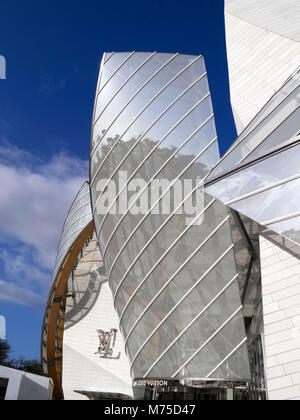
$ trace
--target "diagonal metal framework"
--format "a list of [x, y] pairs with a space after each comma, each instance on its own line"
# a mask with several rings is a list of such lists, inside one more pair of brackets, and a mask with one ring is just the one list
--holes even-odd
[[[112, 116], [109, 125], [110, 133], [121, 131], [113, 145], [107, 149], [100, 163], [96, 163], [96, 151], [100, 147], [107, 132], [105, 127], [101, 128], [101, 114], [94, 122], [104, 134], [91, 153], [91, 185], [94, 220], [114, 296], [116, 309], [120, 317], [120, 324], [124, 337], [128, 355], [132, 362], [132, 377], [143, 377], [168, 353], [173, 352], [172, 358], [180, 358], [182, 351], [176, 339], [194, 339], [193, 328], [202, 320], [199, 314], [204, 314], [222, 298], [228, 314], [228, 323], [237, 316], [242, 322], [242, 313], [235, 311], [241, 304], [237, 283], [233, 247], [230, 237], [229, 216], [225, 207], [202, 192], [207, 203], [202, 213], [194, 219], [210, 218], [209, 229], [192, 224], [179, 232], [176, 226], [176, 209], [167, 217], [151, 215], [151, 209], [141, 218], [132, 218], [130, 212], [133, 202], [128, 207], [126, 213], [112, 221], [110, 211], [120, 199], [122, 190], [120, 190], [104, 216], [97, 213], [97, 206], [105, 188], [97, 192], [97, 183], [109, 168], [107, 185], [115, 178], [119, 171], [131, 166], [137, 145], [144, 154], [127, 180], [127, 186], [134, 177], [144, 174], [147, 166], [146, 190], [153, 179], [161, 177], [168, 170], [174, 184], [177, 179], [184, 179], [192, 173], [197, 173], [199, 158], [203, 169], [202, 179], [208, 175], [211, 163], [205, 159], [209, 152], [214, 164], [219, 160], [218, 149], [214, 148], [217, 140], [213, 120], [213, 113], [203, 118], [199, 106], [205, 102], [212, 110], [209, 91], [198, 97], [199, 82], [207, 84], [207, 77], [202, 57], [183, 56], [176, 54], [164, 58], [164, 83], [151, 99], [143, 103], [143, 88], [159, 82], [161, 72], [156, 70], [131, 98], [121, 97], [126, 88], [126, 83], [116, 90], [113, 98], [103, 97], [103, 102], [108, 105], [114, 99], [126, 104], [134, 102], [137, 96], [141, 94], [138, 112], [129, 125], [122, 127], [122, 113], [126, 106]], [[142, 367], [139, 356], [148, 346], [151, 338], [158, 335], [163, 339], [163, 330], [173, 328], [173, 316], [177, 316], [189, 305], [190, 313], [186, 318], [182, 317], [180, 328], [174, 337], [170, 335], [171, 344], [167, 341], [159, 346]], [[230, 344], [230, 356], [240, 349], [236, 346], [245, 340], [245, 331], [241, 329], [238, 341], [220, 333], [217, 318], [213, 329], [221, 347], [213, 350], [215, 361], [211, 360], [209, 366], [218, 368], [226, 347]], [[176, 129], [184, 126], [190, 117], [195, 118], [195, 129], [178, 144], [167, 159], [163, 159], [163, 146]], [[192, 151], [193, 155], [188, 164], [182, 163], [179, 171], [174, 173], [171, 162], [179, 161], [179, 152], [198, 136], [200, 145]], [[158, 115], [148, 113], [152, 105], [164, 100], [165, 91], [181, 87], [176, 97], [170, 100]], [[133, 142], [115, 167], [112, 162], [117, 161], [123, 146], [121, 140], [129, 129], [133, 132], [136, 123], [138, 129]], [[141, 147], [163, 118], [166, 123], [159, 139], [154, 138], [153, 146]], [[182, 243], [188, 244], [188, 253], [179, 264], [173, 259]], [[223, 278], [219, 285], [215, 284], [216, 292], [206, 289], [208, 276]], [[160, 377], [170, 377], [174, 375], [174, 365], [165, 362]], [[174, 124], [171, 118], [174, 106], [179, 107], [182, 102], [182, 109], [186, 109]], [[166, 305], [162, 313], [157, 311], [159, 303], [168, 294], [175, 303]], [[189, 304], [191, 298], [196, 294], [204, 307], [202, 311], [193, 303]], [[227, 264], [230, 259], [233, 268], [228, 274], [221, 268], [223, 264]], [[95, 105], [100, 102], [104, 93], [100, 77], [99, 93]], [[144, 66], [138, 66], [128, 78], [128, 82], [142, 70]], [[122, 73], [122, 64], [108, 81], [113, 86], [115, 74]], [[146, 228], [151, 236], [144, 239], [138, 234]], [[207, 255], [214, 243], [220, 243], [212, 256]], [[199, 187], [197, 183], [189, 195], [194, 199]], [[168, 191], [163, 191], [151, 208], [155, 207]], [[168, 243], [174, 233], [177, 237], [167, 245], [163, 245], [162, 238]], [[185, 377], [187, 369], [182, 369], [177, 378]], [[135, 277], [133, 286], [130, 279], [138, 270], [141, 274]], [[133, 53], [125, 64], [129, 64], [138, 53]], [[206, 298], [197, 295], [201, 290], [201, 285]], [[250, 368], [246, 359], [244, 372]], [[147, 270], [148, 262], [153, 261], [151, 269]], [[231, 298], [227, 297], [227, 290], [230, 286]], [[226, 238], [222, 246], [219, 237]], [[145, 192], [140, 191], [135, 201]], [[118, 278], [118, 272], [123, 272], [122, 278]], [[189, 198], [185, 197], [178, 208]], [[154, 162], [161, 162], [156, 169]], [[185, 99], [189, 91], [191, 99]], [[181, 284], [179, 278], [186, 278]], [[155, 248], [158, 254], [152, 255]], [[168, 269], [163, 268], [167, 261]], [[187, 108], [186, 100], [191, 102]], [[222, 341], [225, 347], [222, 351]], [[155, 57], [161, 56], [156, 52]]]

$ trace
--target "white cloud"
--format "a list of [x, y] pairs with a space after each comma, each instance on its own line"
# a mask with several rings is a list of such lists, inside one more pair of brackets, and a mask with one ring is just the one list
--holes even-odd
[[28, 306], [40, 308], [42, 309], [44, 306], [44, 299], [40, 296], [28, 289], [22, 288], [12, 283], [5, 282], [0, 279], [0, 299], [7, 302]]
[[[11, 278], [14, 278], [14, 287], [22, 287], [19, 283], [21, 278], [29, 289], [24, 296], [24, 300], [35, 301], [35, 293], [44, 294], [49, 285], [50, 278], [49, 274], [53, 267], [62, 226], [67, 212], [77, 192], [88, 176], [88, 162], [62, 153], [54, 156], [49, 160], [45, 161], [29, 152], [17, 148], [5, 142], [0, 147], [0, 236], [0, 262], [2, 270], [9, 281], [4, 283], [6, 292], [4, 292], [3, 281], [0, 290], [0, 299], [10, 300], [13, 293]], [[16, 302], [20, 302], [17, 295]]]
[[58, 80], [52, 77], [47, 76], [47, 77], [42, 78], [44, 79], [41, 84], [39, 91], [41, 94], [50, 95], [55, 93], [59, 91], [65, 87], [67, 80], [66, 78], [60, 79]]
[[13, 278], [15, 283], [23, 287], [28, 287], [36, 290], [42, 293], [48, 288], [49, 276], [48, 270], [46, 270], [42, 267], [38, 267], [34, 258], [34, 248], [24, 245], [20, 245], [12, 242], [9, 247], [4, 248], [0, 248], [0, 263], [4, 272], [6, 277], [9, 279]]

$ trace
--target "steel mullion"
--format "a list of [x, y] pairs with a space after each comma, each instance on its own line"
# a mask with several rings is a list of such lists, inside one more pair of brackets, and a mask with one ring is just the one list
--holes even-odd
[[[158, 68], [144, 83], [129, 99], [122, 109], [119, 112], [112, 121], [101, 137], [99, 141], [95, 146], [91, 152], [91, 157], [92, 157], [98, 148], [104, 137], [122, 113], [132, 101], [156, 75], [160, 73], [168, 64], [176, 58], [179, 54], [178, 53], [174, 55]], [[93, 129], [94, 127], [98, 121], [98, 119], [94, 121], [93, 122]]]
[[[233, 283], [238, 277], [236, 274], [222, 289], [197, 315], [178, 335], [167, 347], [149, 368], [144, 375], [145, 378], [149, 373], [157, 364], [168, 351], [188, 330], [215, 302]], [[187, 292], [185, 294], [154, 329], [149, 337], [145, 341], [139, 349], [132, 361], [131, 365], [131, 369], [133, 369], [133, 365], [136, 359], [140, 353], [153, 336], [158, 330], [162, 326], [175, 310], [201, 282], [207, 275], [207, 271], [203, 276], [201, 276], [192, 288]], [[217, 265], [232, 248], [231, 246], [226, 252], [226, 254], [224, 254], [214, 263], [214, 267], [209, 269], [211, 270]]]
[[[191, 66], [203, 56], [199, 56], [186, 66], [170, 80], [167, 84], [163, 86], [139, 112], [134, 118], [108, 152], [104, 157], [95, 174], [92, 179], [91, 184], [93, 183], [97, 175], [108, 157], [112, 152], [116, 146], [126, 133], [138, 119], [143, 113], [161, 94], [164, 91], [183, 73]], [[176, 55], [169, 60], [156, 72], [157, 74], [173, 60], [178, 56]], [[144, 86], [148, 84], [156, 74], [154, 73], [151, 78], [149, 78], [146, 82], [140, 89], [141, 91]], [[103, 134], [103, 135], [98, 144], [97, 147], [100, 145], [102, 140], [106, 134], [108, 130]], [[131, 102], [132, 98], [130, 98], [128, 104]], [[126, 105], [123, 109], [127, 108], [127, 103]], [[112, 124], [117, 120], [115, 119]], [[121, 114], [118, 114], [117, 118]], [[95, 148], [92, 154], [94, 154]], [[138, 93], [133, 96], [135, 97]], [[110, 125], [108, 129], [111, 127]]]
[[257, 190], [255, 190], [246, 194], [235, 198], [225, 203], [225, 205], [230, 205], [243, 200], [249, 198], [253, 196], [272, 189], [282, 185], [289, 182], [296, 180], [300, 178], [300, 173], [290, 177], [284, 179], [273, 184], [271, 184], [265, 187], [263, 187]]
[[107, 108], [115, 98], [126, 85], [136, 74], [153, 56], [157, 54], [157, 52], [154, 52], [145, 59], [136, 69], [123, 83], [118, 89], [112, 96], [101, 112], [97, 117], [96, 121], [98, 121], [101, 116]]
[[236, 352], [237, 352], [240, 347], [247, 341], [247, 338], [244, 338], [227, 356], [211, 371], [205, 376], [208, 378], [220, 367]]
[[[100, 226], [99, 231], [101, 230], [103, 226], [109, 212], [113, 207], [117, 201], [122, 192], [138, 171], [143, 165], [158, 148], [169, 135], [195, 108], [204, 100], [211, 96], [208, 94], [199, 101], [171, 128], [168, 132], [155, 146], [142, 161], [131, 175], [127, 182], [118, 193], [104, 216]], [[119, 164], [113, 173], [110, 179], [111, 180], [118, 171], [130, 153], [131, 155], [132, 149], [128, 153]], [[132, 202], [127, 211], [132, 207], [145, 190], [150, 184], [150, 183], [154, 178], [153, 176], [144, 188], [139, 194], [135, 201]], [[211, 120], [215, 116], [212, 114], [207, 120], [203, 122], [196, 132], [205, 126], [207, 122]], [[171, 160], [168, 159], [161, 168], [157, 172], [159, 173], [164, 167], [165, 169], [166, 163]], [[101, 194], [97, 200], [93, 212], [94, 214], [97, 203], [101, 197]], [[122, 217], [118, 223], [116, 227], [118, 227], [124, 217]], [[131, 148], [134, 149], [138, 142]], [[108, 184], [103, 188], [104, 191]], [[181, 147], [175, 150], [179, 151]], [[185, 141], [183, 145], [187, 144]], [[170, 157], [174, 157], [174, 153], [173, 155]], [[216, 140], [216, 136], [214, 140]]]
[[[204, 148], [190, 163], [175, 179], [152, 206], [137, 225], [126, 240], [122, 249], [118, 253], [112, 265], [110, 270], [110, 274], [121, 252], [134, 234], [141, 225], [150, 214], [153, 209], [169, 191], [172, 187], [180, 178], [192, 165], [205, 151]], [[184, 199], [177, 207], [169, 216], [167, 220], [170, 220], [172, 217], [182, 206], [193, 194], [199, 186], [199, 183]], [[214, 138], [211, 143], [213, 143], [206, 146], [209, 148], [218, 138]], [[105, 251], [108, 249], [106, 245]], [[100, 230], [97, 231], [100, 232]], [[159, 233], [159, 231], [156, 232]]]
[[218, 335], [218, 334], [243, 308], [243, 306], [241, 305], [219, 328], [197, 349], [189, 358], [171, 377], [173, 378], [187, 365], [195, 358], [204, 347], [206, 347], [209, 342], [211, 342], [214, 337]]
[[[134, 265], [138, 260], [147, 248], [153, 241], [158, 234], [159, 234], [169, 221], [169, 218], [165, 220], [165, 221], [159, 228], [152, 236], [132, 262], [130, 265], [119, 283], [114, 295], [114, 302], [118, 292], [126, 277]], [[198, 216], [200, 216], [205, 213], [205, 211], [217, 200], [213, 199], [209, 202], [209, 203], [201, 212]], [[172, 247], [177, 243], [180, 238], [178, 237], [173, 245], [172, 243]], [[182, 232], [185, 233], [191, 225], [190, 225]], [[180, 237], [183, 236], [181, 232]], [[168, 250], [172, 248], [169, 246]], [[167, 251], [163, 254], [165, 255]], [[110, 276], [111, 272], [111, 270], [109, 274]], [[124, 247], [123, 249], [120, 251], [123, 251]], [[182, 202], [181, 205], [183, 204]]]
[[[228, 215], [205, 239], [192, 253], [180, 267], [173, 274], [156, 294], [138, 317], [131, 328], [126, 337], [125, 342], [125, 346], [126, 346], [129, 338], [134, 329], [138, 323], [142, 318], [152, 304], [162, 292], [171, 282], [177, 275], [199, 251], [216, 233], [229, 219]], [[149, 277], [159, 263], [159, 260], [138, 286], [132, 295], [130, 301], [136, 295], [138, 291]], [[120, 323], [121, 325], [122, 318], [129, 304], [129, 300], [123, 310], [123, 312], [120, 317]]]

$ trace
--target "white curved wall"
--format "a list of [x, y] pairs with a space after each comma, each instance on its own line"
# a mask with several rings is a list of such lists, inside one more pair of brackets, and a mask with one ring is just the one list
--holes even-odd
[[129, 364], [125, 352], [123, 338], [118, 330], [117, 334], [112, 357], [102, 358], [96, 354], [99, 344], [97, 329], [108, 331], [112, 328], [118, 329], [118, 317], [114, 309], [112, 295], [106, 277], [101, 273], [102, 261], [96, 237], [94, 237], [84, 252], [75, 272], [74, 285], [75, 299], [67, 298], [67, 311], [63, 347], [63, 382], [64, 398], [68, 400], [87, 399], [87, 397], [74, 391], [84, 391], [89, 393], [114, 394], [122, 394], [132, 398], [132, 383], [129, 371]]
[[266, 361], [266, 375], [269, 400], [300, 400], [300, 270], [299, 259], [279, 247], [261, 236], [260, 241], [262, 272], [262, 289], [264, 318], [263, 322], [264, 326], [264, 349]]

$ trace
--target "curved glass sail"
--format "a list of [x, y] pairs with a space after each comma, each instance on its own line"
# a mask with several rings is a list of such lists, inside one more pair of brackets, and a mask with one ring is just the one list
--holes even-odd
[[[246, 339], [228, 211], [224, 205], [199, 189], [219, 157], [216, 131], [204, 59], [200, 56], [153, 53], [128, 53], [117, 59], [119, 66], [108, 78], [101, 75], [96, 98], [92, 133], [90, 170], [91, 178], [92, 205], [95, 225], [126, 347], [131, 363], [132, 378], [215, 378], [215, 372], [221, 372], [225, 379], [249, 379], [249, 361], [243, 346]], [[235, 357], [240, 361], [234, 370], [228, 360]], [[190, 184], [189, 192], [174, 189]], [[101, 68], [106, 76], [106, 63], [104, 58]], [[155, 191], [155, 182], [159, 182], [159, 188]]]

